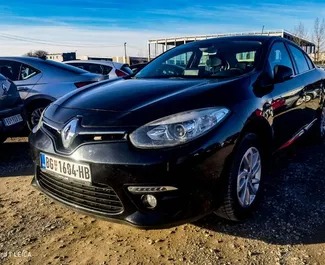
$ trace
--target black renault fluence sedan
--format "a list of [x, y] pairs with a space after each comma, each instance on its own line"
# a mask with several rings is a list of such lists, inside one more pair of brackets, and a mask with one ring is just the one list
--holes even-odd
[[166, 52], [152, 61], [135, 76], [97, 83], [74, 92], [53, 103], [45, 110], [39, 123], [34, 129], [30, 139], [35, 167], [34, 185], [51, 198], [80, 211], [144, 228], [157, 228], [176, 225], [194, 220], [213, 212], [232, 220], [243, 220], [252, 212], [263, 192], [262, 187], [266, 172], [265, 167], [271, 154], [286, 147], [310, 130], [319, 138], [325, 134], [324, 82], [325, 72], [316, 68], [306, 53], [294, 43], [280, 37], [252, 36], [240, 36], [199, 41], [180, 46]]

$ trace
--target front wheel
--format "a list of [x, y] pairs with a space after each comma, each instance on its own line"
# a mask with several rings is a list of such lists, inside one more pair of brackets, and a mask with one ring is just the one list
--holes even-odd
[[258, 137], [254, 134], [250, 133], [244, 136], [234, 154], [233, 159], [228, 174], [226, 174], [225, 183], [225, 189], [222, 203], [216, 214], [224, 218], [235, 221], [240, 221], [245, 219], [252, 213], [262, 194], [262, 189], [264, 170], [264, 157]]

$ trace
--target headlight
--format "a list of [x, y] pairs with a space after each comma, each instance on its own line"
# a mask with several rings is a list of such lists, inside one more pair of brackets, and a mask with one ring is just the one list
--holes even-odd
[[46, 108], [42, 111], [38, 124], [32, 129], [32, 133], [35, 133], [42, 127], [43, 123], [43, 117], [45, 112], [47, 108]]
[[206, 133], [215, 127], [226, 118], [230, 111], [226, 108], [222, 107], [218, 107], [214, 108], [207, 108], [184, 112], [168, 116], [158, 120], [149, 123], [137, 129], [130, 135], [130, 139], [133, 145], [140, 148], [161, 148], [179, 145], [190, 141]]

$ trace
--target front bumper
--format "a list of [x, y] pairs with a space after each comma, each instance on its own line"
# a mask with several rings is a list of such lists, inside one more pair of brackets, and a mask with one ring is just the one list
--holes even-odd
[[[63, 154], [57, 151], [52, 138], [47, 135], [42, 129], [30, 136], [30, 141], [33, 160], [35, 161], [35, 175], [32, 184], [53, 199], [84, 213], [101, 217], [116, 222], [123, 222], [141, 228], [165, 228], [196, 220], [212, 212], [218, 205], [221, 194], [222, 171], [226, 160], [233, 150], [235, 138], [228, 138], [226, 142], [222, 137], [216, 139], [214, 134], [209, 140], [197, 141], [188, 145], [168, 150], [140, 150], [133, 147], [128, 141], [114, 142], [92, 143], [81, 145], [70, 154]], [[92, 172], [92, 180], [91, 187], [107, 189], [112, 188], [121, 202], [123, 208], [120, 212], [112, 214], [86, 206], [82, 203], [67, 199], [66, 194], [61, 195], [41, 185], [40, 152], [70, 160], [89, 164]], [[172, 186], [178, 189], [155, 194], [159, 205], [153, 209], [146, 208], [141, 199], [142, 194], [133, 194], [128, 191], [128, 186]], [[73, 188], [65, 189], [66, 193], [73, 192]], [[56, 176], [47, 175], [48, 179]]]
[[[26, 123], [25, 124], [26, 119], [26, 115], [23, 104], [19, 104], [12, 108], [8, 109], [0, 110], [0, 135], [11, 136], [15, 134], [20, 132], [24, 127]], [[23, 120], [23, 121], [20, 122], [10, 126], [5, 126], [3, 119], [16, 115], [19, 114], [22, 116]]]

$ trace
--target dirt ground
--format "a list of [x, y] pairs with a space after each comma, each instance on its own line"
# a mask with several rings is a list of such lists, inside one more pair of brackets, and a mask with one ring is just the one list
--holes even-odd
[[29, 157], [27, 138], [12, 138], [0, 148], [0, 264], [160, 264], [286, 264], [290, 265], [309, 264], [325, 264], [325, 146], [305, 142], [276, 156], [272, 165], [272, 170], [265, 186], [265, 197], [258, 211], [250, 220], [240, 224], [232, 224], [214, 216], [210, 216], [194, 224], [188, 224], [170, 229], [148, 231], [136, 229], [125, 225], [115, 224], [82, 215], [53, 202], [37, 191], [30, 184], [33, 172], [32, 162]]

